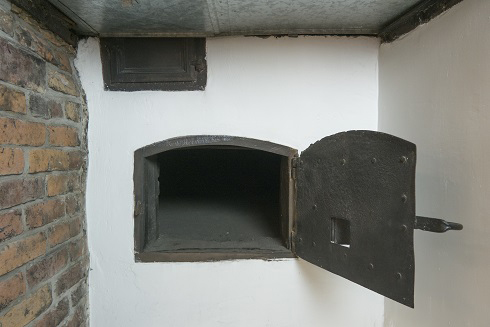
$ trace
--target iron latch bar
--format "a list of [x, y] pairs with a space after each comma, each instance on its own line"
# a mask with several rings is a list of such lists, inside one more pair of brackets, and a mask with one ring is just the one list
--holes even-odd
[[415, 223], [415, 229], [419, 229], [425, 231], [440, 233], [443, 233], [449, 230], [462, 230], [464, 225], [452, 222], [448, 222], [442, 219], [433, 218], [418, 216], [416, 216]]

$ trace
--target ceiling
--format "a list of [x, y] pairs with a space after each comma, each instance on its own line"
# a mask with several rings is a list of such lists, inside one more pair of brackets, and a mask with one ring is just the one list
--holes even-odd
[[77, 24], [77, 33], [81, 35], [122, 36], [154, 35], [163, 36], [207, 36], [230, 35], [288, 35], [311, 34], [372, 35], [377, 35], [388, 25], [417, 5], [426, 2], [439, 2], [431, 0], [264, 0], [48, 0]]

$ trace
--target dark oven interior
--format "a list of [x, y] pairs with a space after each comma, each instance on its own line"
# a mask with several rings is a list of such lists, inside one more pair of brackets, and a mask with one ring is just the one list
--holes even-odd
[[200, 146], [171, 147], [144, 159], [146, 170], [143, 188], [146, 194], [145, 243], [141, 252], [154, 254], [154, 261], [179, 260], [185, 261], [263, 257], [291, 257], [290, 244], [291, 213], [290, 208], [290, 152], [281, 154], [254, 147], [220, 144], [205, 144]]

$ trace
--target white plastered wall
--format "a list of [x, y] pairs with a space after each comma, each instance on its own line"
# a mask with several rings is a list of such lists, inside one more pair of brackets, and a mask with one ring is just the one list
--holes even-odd
[[238, 37], [207, 39], [208, 83], [205, 92], [103, 92], [102, 71], [97, 38], [80, 42], [76, 65], [80, 73], [89, 108], [89, 161], [87, 191], [88, 240], [91, 257], [90, 286], [90, 326], [150, 327], [157, 326], [248, 326], [381, 326], [383, 322], [383, 297], [303, 261], [293, 259], [274, 261], [248, 260], [207, 263], [135, 263], [133, 252], [133, 152], [140, 147], [172, 137], [196, 134], [224, 134], [256, 138], [290, 146], [301, 150], [322, 137], [341, 131], [353, 129], [377, 129], [378, 82], [378, 40], [371, 38], [338, 38], [311, 37], [268, 39]]
[[379, 63], [379, 127], [381, 131], [395, 134], [417, 144], [418, 152], [416, 187], [418, 214], [464, 223], [464, 231], [439, 235], [415, 231], [416, 276], [415, 281], [415, 310], [398, 305], [389, 300], [385, 301], [385, 326], [490, 326], [490, 320], [490, 142], [490, 0], [465, 0], [447, 12], [391, 44], [381, 45]]

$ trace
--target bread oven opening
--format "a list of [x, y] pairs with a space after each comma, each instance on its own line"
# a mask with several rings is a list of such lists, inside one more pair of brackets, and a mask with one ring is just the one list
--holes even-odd
[[[291, 257], [290, 244], [291, 218], [291, 159], [297, 153], [293, 149], [263, 141], [242, 138], [201, 136], [168, 140], [151, 146], [153, 154], [146, 156], [139, 155], [137, 150], [135, 157], [135, 196], [141, 198], [135, 224], [136, 258], [143, 261], [198, 261], [247, 258], [268, 258]], [[142, 160], [143, 174], [137, 175], [137, 162]], [[143, 177], [143, 186], [137, 182], [138, 177]], [[143, 192], [138, 196], [137, 189]]]

